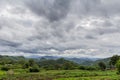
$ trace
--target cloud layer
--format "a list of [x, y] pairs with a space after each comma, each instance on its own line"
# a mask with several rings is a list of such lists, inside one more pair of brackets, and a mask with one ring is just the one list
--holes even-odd
[[44, 56], [51, 56], [72, 57], [107, 57], [111, 56], [115, 54], [119, 54], [120, 52], [119, 47], [120, 49], [120, 42], [119, 44], [120, 38], [120, 1], [118, 0], [111, 0], [107, 1], [103, 0], [19, 0], [21, 1], [15, 0], [0, 0], [0, 54], [5, 55], [20, 55], [29, 56], [33, 55]]

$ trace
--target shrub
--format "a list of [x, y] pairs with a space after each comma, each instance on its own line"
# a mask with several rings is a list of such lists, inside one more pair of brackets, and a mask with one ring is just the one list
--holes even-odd
[[117, 72], [117, 74], [120, 74], [120, 60], [118, 60], [116, 64]]
[[79, 69], [84, 70], [86, 70], [86, 67], [84, 66], [80, 66]]
[[80, 66], [79, 69], [84, 70], [97, 70], [97, 68], [92, 66]]
[[1, 70], [6, 71], [8, 71], [10, 68], [6, 66], [3, 66], [1, 69]]
[[85, 69], [87, 70], [97, 70], [97, 68], [95, 67], [90, 66]]
[[106, 68], [106, 66], [104, 62], [99, 62], [98, 65], [100, 69], [104, 71]]
[[30, 67], [29, 70], [29, 72], [39, 72], [39, 67], [37, 66], [33, 66], [35, 67]]
[[12, 70], [8, 70], [7, 73], [9, 75], [14, 75], [14, 71]]
[[23, 69], [29, 68], [29, 64], [28, 63], [24, 63], [22, 66]]

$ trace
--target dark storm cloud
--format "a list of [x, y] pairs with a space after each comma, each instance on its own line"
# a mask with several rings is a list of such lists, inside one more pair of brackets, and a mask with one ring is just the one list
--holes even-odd
[[85, 38], [90, 39], [96, 39], [96, 37], [94, 37], [91, 35], [86, 35]]
[[0, 46], [6, 46], [13, 47], [17, 47], [21, 45], [18, 43], [13, 42], [0, 39]]
[[35, 13], [41, 16], [43, 16], [47, 18], [51, 21], [56, 21], [66, 17], [66, 16], [69, 11], [69, 7], [71, 0], [29, 0], [25, 3], [29, 6], [27, 7], [31, 7], [29, 8]]

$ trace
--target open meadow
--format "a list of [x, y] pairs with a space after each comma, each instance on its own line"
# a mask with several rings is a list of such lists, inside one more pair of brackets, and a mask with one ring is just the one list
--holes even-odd
[[113, 70], [103, 71], [95, 71], [79, 70], [52, 70], [44, 71], [44, 70], [37, 73], [30, 73], [24, 70], [20, 69], [21, 70], [6, 71], [8, 72], [2, 71], [0, 71], [0, 80], [120, 80], [120, 76], [116, 74], [116, 71], [115, 70], [111, 71]]
[[[47, 59], [43, 58], [39, 59], [28, 59], [21, 56], [17, 57], [9, 56], [1, 56], [0, 61], [0, 80], [120, 80], [120, 61], [118, 61], [116, 67], [112, 65], [106, 65], [108, 64], [107, 62], [109, 62], [113, 63], [118, 58], [116, 57], [120, 57], [120, 56], [114, 56], [109, 59], [105, 59], [99, 60], [96, 62], [92, 62], [96, 65], [89, 66], [91, 65], [87, 66], [78, 64], [72, 61], [67, 60], [63, 58], [55, 59]], [[106, 61], [106, 64], [105, 63]], [[97, 63], [97, 66], [96, 64]]]

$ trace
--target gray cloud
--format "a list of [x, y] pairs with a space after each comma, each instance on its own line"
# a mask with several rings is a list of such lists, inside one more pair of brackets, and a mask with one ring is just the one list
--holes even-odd
[[17, 43], [4, 40], [0, 40], [0, 45], [3, 46], [8, 46], [13, 47], [17, 47], [21, 44]]
[[21, 1], [13, 0], [1, 0], [0, 3], [0, 35], [0, 54], [4, 55], [3, 54], [5, 51], [5, 55], [13, 55], [11, 54], [17, 55], [21, 55], [28, 56], [32, 55], [32, 54], [41, 56], [46, 55], [56, 56], [79, 57], [106, 57], [110, 56], [114, 54], [119, 54], [120, 50], [119, 51], [120, 42], [119, 44], [120, 36], [120, 16], [119, 14], [120, 10], [119, 6], [120, 2], [119, 0], [110, 0], [109, 2], [104, 0], [51, 0], [19, 0]]
[[28, 0], [26, 3], [30, 8], [33, 12], [41, 16], [43, 16], [47, 18], [51, 21], [56, 21], [61, 19], [62, 18], [66, 17], [66, 16], [69, 11], [69, 7], [71, 0], [33, 0], [35, 1], [31, 0]]
[[[73, 1], [73, 3], [72, 3], [71, 7], [72, 5], [71, 11], [74, 13], [76, 13], [80, 16], [93, 16], [104, 17], [108, 18], [114, 15], [119, 15], [120, 11], [119, 4], [120, 6], [120, 1], [118, 0], [113, 0], [115, 1], [111, 0], [109, 2], [104, 0], [76, 0], [78, 1]], [[72, 7], [73, 4], [74, 6], [73, 5]]]

